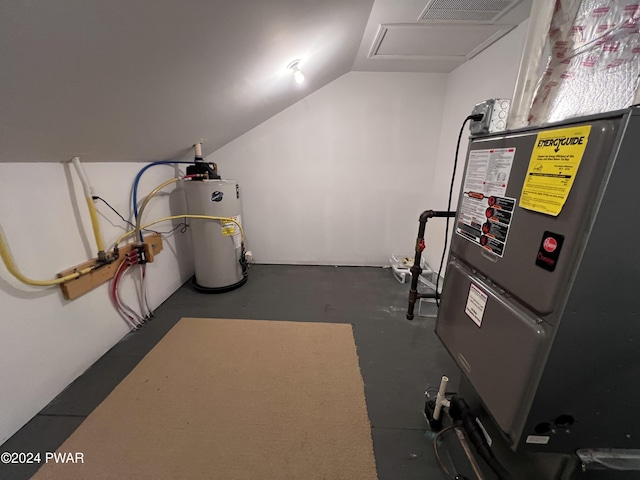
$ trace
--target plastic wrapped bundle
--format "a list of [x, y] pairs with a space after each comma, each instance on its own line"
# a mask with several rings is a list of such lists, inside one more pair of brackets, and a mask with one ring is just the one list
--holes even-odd
[[557, 0], [546, 36], [543, 61], [537, 63], [543, 68], [532, 94], [532, 99], [525, 124], [536, 125], [558, 121], [577, 116], [604, 112], [625, 108], [635, 103], [640, 72], [640, 2], [631, 0], [595, 0], [569, 1]]

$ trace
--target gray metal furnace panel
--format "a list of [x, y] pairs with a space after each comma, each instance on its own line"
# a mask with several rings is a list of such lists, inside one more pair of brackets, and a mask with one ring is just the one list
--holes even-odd
[[[519, 449], [556, 452], [571, 452], [579, 448], [607, 448], [640, 449], [640, 338], [640, 221], [638, 187], [640, 179], [640, 115], [632, 115], [630, 119], [608, 178], [603, 178], [603, 195], [578, 269], [531, 410]], [[545, 424], [549, 426], [547, 433], [549, 440], [546, 445], [526, 444], [527, 435], [545, 430]], [[640, 478], [640, 472], [636, 472], [635, 478]]]
[[[473, 151], [482, 149], [515, 148], [516, 152], [505, 196], [516, 199], [516, 206], [513, 214], [503, 257], [500, 258], [457, 234], [452, 235], [451, 253], [461, 261], [481, 272], [540, 315], [549, 315], [553, 311], [571, 276], [579, 257], [590, 215], [594, 208], [594, 200], [601, 182], [611, 150], [614, 144], [622, 115], [614, 117], [564, 125], [592, 125], [590, 136], [571, 191], [560, 215], [554, 217], [524, 209], [518, 206], [531, 155], [539, 130], [528, 132], [472, 140], [469, 149]], [[564, 243], [555, 271], [551, 272], [536, 266], [535, 261], [545, 231], [550, 231], [564, 236]], [[461, 205], [464, 194], [462, 190], [459, 205]], [[549, 131], [562, 127], [549, 127]]]
[[[436, 328], [437, 334], [480, 396], [502, 430], [516, 440], [524, 423], [522, 412], [528, 408], [537, 380], [536, 375], [544, 361], [545, 349], [548, 338], [544, 323], [538, 323], [535, 315], [522, 309], [469, 269], [454, 260], [447, 268], [447, 276]], [[481, 298], [486, 297], [486, 303], [479, 327], [478, 318], [466, 313], [471, 288], [479, 289]]]

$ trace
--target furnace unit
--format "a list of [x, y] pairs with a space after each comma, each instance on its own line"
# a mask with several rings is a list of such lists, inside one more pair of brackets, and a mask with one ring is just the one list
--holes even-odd
[[640, 449], [640, 213], [640, 109], [632, 108], [622, 111], [575, 119], [556, 124], [473, 138], [470, 142], [436, 328], [438, 334], [513, 451], [569, 453], [581, 448]]

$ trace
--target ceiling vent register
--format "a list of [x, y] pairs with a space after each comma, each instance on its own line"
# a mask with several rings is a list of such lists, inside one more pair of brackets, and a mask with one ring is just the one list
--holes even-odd
[[421, 22], [458, 22], [481, 23], [490, 23], [495, 21], [515, 5], [521, 0], [430, 0], [418, 19]]

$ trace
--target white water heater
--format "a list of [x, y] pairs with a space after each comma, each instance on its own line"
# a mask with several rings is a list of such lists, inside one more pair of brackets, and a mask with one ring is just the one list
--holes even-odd
[[[190, 224], [195, 266], [195, 275], [192, 281], [193, 286], [199, 291], [209, 293], [219, 293], [231, 290], [245, 284], [247, 277], [243, 251], [244, 247], [240, 230], [234, 222], [205, 219], [190, 219]], [[240, 224], [242, 209], [239, 186], [235, 180], [208, 179], [200, 180], [185, 179], [183, 182], [186, 193], [188, 210], [189, 214], [232, 218]]]

